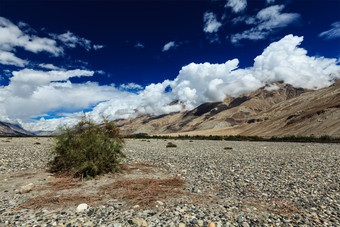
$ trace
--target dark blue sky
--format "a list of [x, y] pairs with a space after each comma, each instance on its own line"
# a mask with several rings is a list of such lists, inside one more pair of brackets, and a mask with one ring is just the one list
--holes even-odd
[[[103, 70], [112, 77], [106, 78], [101, 75], [96, 75], [90, 79], [102, 83], [127, 83], [132, 82], [144, 85], [155, 82], [161, 82], [165, 79], [172, 79], [176, 77], [181, 67], [192, 62], [199, 63], [207, 62], [214, 63], [222, 63], [234, 58], [239, 58], [241, 67], [252, 66], [254, 57], [260, 54], [269, 43], [281, 39], [284, 35], [291, 34], [305, 37], [302, 46], [308, 50], [310, 55], [316, 55], [328, 57], [339, 57], [339, 39], [327, 40], [317, 37], [320, 33], [330, 29], [330, 25], [340, 19], [340, 1], [334, 0], [305, 0], [275, 1], [274, 5], [285, 4], [284, 13], [297, 13], [301, 15], [297, 20], [284, 27], [275, 30], [263, 40], [241, 40], [236, 45], [230, 42], [230, 35], [244, 31], [250, 26], [243, 24], [232, 25], [230, 21], [234, 18], [243, 15], [254, 15], [269, 4], [264, 0], [248, 0], [246, 9], [242, 13], [234, 14], [230, 8], [225, 8], [226, 1], [203, 1], [179, 0], [145, 1], [141, 0], [113, 1], [108, 0], [100, 1], [50, 1], [32, 1], [0, 0], [0, 15], [16, 23], [21, 21], [26, 23], [37, 32], [40, 36], [45, 37], [49, 33], [61, 34], [68, 31], [105, 47], [97, 51], [89, 51], [79, 48], [65, 50], [65, 56], [55, 58], [43, 53], [38, 56], [28, 53], [34, 59], [45, 58], [46, 62], [63, 67], [73, 62], [69, 68], [80, 66], [75, 61], [80, 60], [88, 63], [86, 67], [95, 70]], [[222, 25], [217, 33], [220, 42], [211, 43], [203, 29], [204, 23], [203, 18], [204, 12], [213, 12]], [[179, 46], [166, 52], [161, 51], [164, 45], [172, 40]], [[141, 43], [145, 48], [135, 48], [136, 43]], [[225, 19], [221, 20], [223, 14]]]
[[[309, 89], [317, 89], [328, 86], [340, 77], [340, 0], [160, 0], [156, 1], [142, 0], [63, 0], [59, 1], [51, 0], [0, 0], [0, 121], [15, 122], [30, 130], [53, 130], [60, 124], [74, 124], [82, 112], [87, 112], [89, 117], [99, 121], [103, 115], [111, 119], [134, 117], [140, 114], [161, 114], [175, 111], [190, 110], [203, 103], [221, 101], [228, 96], [236, 97], [244, 93], [266, 86], [270, 89], [276, 89], [271, 83], [278, 81]], [[173, 100], [179, 100], [180, 104], [168, 106]]]

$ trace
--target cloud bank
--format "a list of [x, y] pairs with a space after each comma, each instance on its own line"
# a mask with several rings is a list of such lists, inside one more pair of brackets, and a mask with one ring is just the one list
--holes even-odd
[[233, 23], [235, 24], [240, 22], [244, 22], [248, 25], [252, 25], [253, 27], [240, 33], [238, 33], [231, 35], [231, 43], [237, 43], [241, 40], [245, 39], [252, 40], [262, 40], [268, 37], [272, 33], [281, 28], [287, 27], [289, 25], [299, 20], [301, 14], [293, 13], [283, 13], [284, 5], [275, 5], [267, 7], [261, 10], [254, 16], [243, 16], [233, 19]]
[[203, 30], [207, 33], [211, 33], [218, 32], [219, 28], [223, 25], [219, 22], [218, 22], [215, 14], [211, 12], [206, 12], [203, 17], [203, 20], [205, 24]]
[[14, 66], [19, 67], [23, 67], [27, 66], [30, 62], [17, 56], [16, 55], [17, 49], [22, 49], [29, 52], [37, 54], [37, 53], [46, 52], [54, 57], [58, 57], [64, 54], [65, 48], [75, 48], [79, 45], [88, 51], [92, 49], [97, 50], [105, 47], [102, 45], [92, 45], [90, 40], [80, 37], [69, 31], [65, 33], [59, 35], [55, 34], [49, 34], [50, 37], [41, 37], [37, 36], [32, 28], [27, 24], [20, 22], [16, 25], [9, 20], [3, 17], [0, 17], [0, 64]]
[[167, 43], [163, 46], [162, 51], [163, 52], [169, 51], [171, 49], [175, 48], [177, 46], [175, 42], [173, 41], [171, 41]]
[[322, 37], [326, 39], [333, 39], [340, 38], [340, 21], [339, 21], [332, 23], [332, 25], [330, 26], [334, 27], [329, 30], [323, 32], [319, 34], [319, 37]]
[[[58, 56], [63, 53], [63, 48], [57, 46], [57, 42], [55, 40], [48, 38], [44, 38], [33, 35], [26, 34], [20, 27], [14, 24], [9, 20], [3, 17], [0, 17], [0, 63], [4, 65], [10, 65], [20, 67], [26, 66], [29, 62], [26, 60], [16, 56], [15, 52], [17, 48], [21, 48], [32, 53], [47, 52], [54, 56]], [[20, 23], [22, 26], [27, 27], [27, 25], [23, 23]]]
[[[54, 130], [59, 124], [75, 124], [84, 109], [87, 109], [87, 115], [99, 122], [102, 115], [106, 116], [111, 120], [132, 117], [142, 114], [160, 114], [181, 111], [184, 105], [186, 110], [190, 110], [205, 102], [211, 102], [222, 101], [228, 96], [236, 97], [244, 93], [249, 92], [276, 81], [280, 81], [291, 84], [296, 87], [301, 87], [311, 89], [318, 89], [331, 85], [336, 79], [340, 79], [340, 71], [339, 60], [320, 57], [307, 56], [307, 51], [299, 46], [303, 40], [303, 37], [288, 35], [278, 41], [271, 43], [261, 54], [255, 58], [253, 66], [246, 68], [239, 68], [239, 59], [233, 59], [221, 64], [203, 63], [192, 63], [182, 67], [175, 79], [171, 80], [166, 80], [161, 83], [151, 84], [145, 87], [132, 83], [118, 86], [112, 85], [101, 86], [96, 83], [90, 82], [79, 84], [70, 82], [71, 77], [92, 77], [96, 72], [88, 70], [56, 70], [44, 71], [25, 69], [13, 72], [9, 85], [0, 87], [0, 121], [20, 122], [27, 130]], [[167, 105], [176, 99], [180, 103], [176, 105]]]
[[245, 10], [247, 6], [247, 0], [227, 0], [225, 7], [226, 8], [231, 8], [234, 13], [239, 13]]

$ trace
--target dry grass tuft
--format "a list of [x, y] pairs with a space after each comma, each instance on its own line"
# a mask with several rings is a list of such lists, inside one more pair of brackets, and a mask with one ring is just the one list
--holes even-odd
[[123, 172], [130, 174], [136, 170], [142, 171], [144, 173], [150, 173], [154, 172], [154, 169], [157, 168], [168, 168], [165, 166], [161, 165], [157, 165], [151, 164], [147, 162], [137, 162], [139, 163], [127, 164], [123, 163], [119, 165], [119, 166]]
[[159, 200], [163, 200], [174, 196], [183, 194], [182, 186], [184, 185], [184, 181], [178, 177], [171, 177], [173, 178], [159, 179], [151, 179], [147, 178], [137, 179], [127, 179], [119, 180], [111, 184], [101, 187], [101, 193], [108, 194], [114, 197], [128, 200], [129, 202], [143, 206], [148, 206]]
[[83, 203], [93, 203], [101, 198], [99, 196], [91, 195], [72, 194], [70, 195], [62, 195], [58, 196], [52, 193], [48, 193], [43, 195], [37, 196], [34, 198], [30, 199], [19, 207], [19, 209], [25, 208], [29, 208], [38, 209], [42, 207], [53, 206], [51, 205], [55, 206], [56, 204], [61, 205], [76, 204]]
[[80, 179], [70, 178], [62, 178], [58, 179], [54, 180], [56, 181], [50, 182], [47, 184], [52, 187], [52, 189], [57, 191], [74, 188], [80, 187], [83, 184], [78, 180]]
[[265, 211], [274, 213], [278, 215], [288, 215], [288, 216], [293, 214], [300, 213], [302, 210], [297, 207], [296, 205], [291, 202], [286, 200], [276, 199], [266, 200], [260, 199], [258, 200], [250, 200], [243, 202], [246, 204], [251, 205], [255, 207], [260, 211]]

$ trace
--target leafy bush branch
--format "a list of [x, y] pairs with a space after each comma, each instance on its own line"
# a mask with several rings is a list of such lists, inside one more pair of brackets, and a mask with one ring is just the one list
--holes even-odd
[[56, 144], [55, 148], [52, 152], [54, 159], [48, 163], [51, 172], [63, 173], [68, 172], [73, 173], [75, 177], [94, 177], [101, 174], [120, 171], [119, 164], [120, 162], [125, 156], [122, 152], [124, 142], [119, 130], [114, 123], [104, 119], [104, 123], [101, 125], [97, 125], [92, 121], [83, 117], [79, 123], [72, 128], [65, 127], [61, 129], [61, 134], [56, 137]]

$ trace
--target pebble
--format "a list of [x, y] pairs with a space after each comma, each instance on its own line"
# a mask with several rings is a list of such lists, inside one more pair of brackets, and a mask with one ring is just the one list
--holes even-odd
[[27, 184], [29, 185], [25, 185], [21, 187], [19, 191], [21, 195], [22, 194], [27, 193], [31, 191], [32, 191], [32, 190], [34, 186], [34, 184], [32, 183]]
[[[181, 175], [185, 181], [183, 197], [173, 201], [169, 200], [157, 201], [155, 207], [129, 206], [118, 199], [106, 201], [99, 205], [90, 207], [86, 204], [83, 211], [79, 211], [72, 206], [57, 212], [48, 208], [36, 211], [24, 209], [16, 209], [27, 197], [38, 191], [34, 188], [40, 186], [35, 184], [30, 193], [21, 193], [21, 188], [4, 188], [0, 192], [0, 226], [107, 226], [111, 227], [134, 226], [168, 226], [172, 227], [199, 226], [217, 227], [228, 226], [318, 226], [323, 225], [340, 226], [339, 214], [340, 188], [339, 160], [340, 144], [248, 142], [214, 141], [151, 140], [147, 143], [140, 140], [128, 139], [124, 151], [127, 156], [126, 163], [144, 162], [156, 165], [166, 166], [170, 176]], [[4, 177], [0, 181], [6, 183], [11, 180], [8, 173], [19, 172], [23, 169], [44, 169], [49, 157], [47, 152], [53, 144], [48, 138], [39, 138], [40, 146], [34, 146], [35, 138], [13, 138], [10, 143], [2, 143], [0, 137], [0, 172]], [[170, 141], [176, 144], [177, 148], [170, 151], [166, 149], [166, 144]], [[227, 152], [223, 152], [226, 146], [234, 148]], [[51, 181], [53, 177], [46, 177], [45, 183]]]
[[88, 205], [85, 203], [81, 203], [83, 204], [79, 204], [76, 209], [77, 212], [83, 212], [87, 210], [88, 209]]

